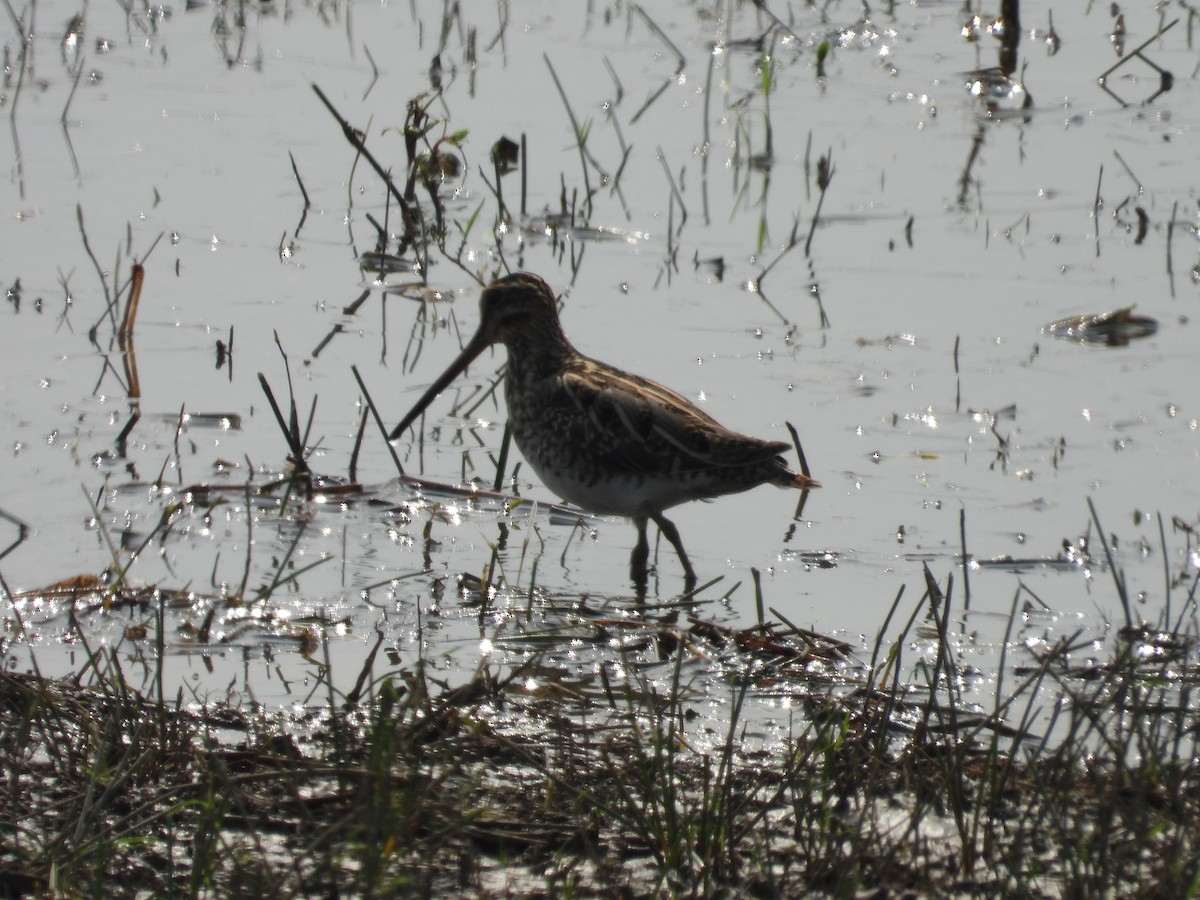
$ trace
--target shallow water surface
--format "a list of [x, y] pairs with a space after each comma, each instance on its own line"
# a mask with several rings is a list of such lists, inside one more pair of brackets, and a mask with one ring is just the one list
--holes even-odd
[[[23, 79], [12, 22], [4, 21], [12, 134], [0, 225], [0, 276], [7, 288], [0, 411], [12, 454], [0, 473], [4, 545], [29, 532], [2, 560], [10, 665], [72, 671], [97, 648], [115, 647], [129, 677], [153, 682], [158, 617], [165, 626], [167, 692], [288, 704], [325, 701], [325, 676], [348, 691], [378, 641], [374, 674], [424, 658], [447, 681], [543, 656], [535, 682], [658, 673], [665, 650], [638, 629], [688, 628], [686, 616], [736, 629], [764, 616], [842, 639], [853, 649], [840, 683], [856, 684], [899, 590], [906, 590], [883, 641], [894, 641], [925, 588], [924, 566], [950, 596], [963, 687], [988, 706], [1007, 633], [1011, 666], [1079, 630], [1099, 654], [1124, 616], [1087, 499], [1092, 499], [1141, 620], [1178, 619], [1195, 578], [1199, 417], [1191, 305], [1197, 301], [1196, 56], [1185, 20], [1108, 77], [1125, 108], [1098, 87], [1097, 76], [1118, 61], [1107, 7], [1059, 10], [1053, 54], [1041, 10], [1026, 10], [1015, 89], [992, 74], [1000, 44], [987, 33], [966, 41], [960, 3], [905, 4], [860, 20], [857, 6], [797, 10], [788, 25], [749, 4], [553, 6], [524, 2], [467, 10], [442, 23], [441, 4], [166, 5], [126, 15], [118, 5], [87, 7], [82, 33], [62, 31], [78, 6], [40, 3]], [[403, 470], [435, 484], [402, 481], [373, 421], [357, 446], [364, 404], [355, 365], [389, 429], [452, 358], [478, 322], [478, 284], [505, 270], [535, 270], [563, 295], [562, 324], [582, 352], [666, 383], [736, 430], [782, 441], [795, 423], [819, 489], [795, 519], [797, 496], [767, 488], [672, 512], [705, 588], [691, 599], [665, 541], [645, 598], [629, 582], [630, 524], [564, 511], [514, 454], [499, 487], [523, 504], [475, 496], [463, 483], [493, 489], [506, 412], [495, 382], [505, 354], [487, 353], [427, 411], [422, 439], [396, 442]], [[402, 232], [397, 206], [311, 88], [315, 83], [402, 186], [407, 105], [418, 97], [429, 115], [422, 150], [446, 136], [463, 169], [439, 186], [448, 225], [444, 251], [408, 252], [385, 274], [372, 259], [380, 229]], [[286, 416], [291, 388], [311, 470], [367, 489], [284, 501], [247, 492], [287, 471], [289, 450], [257, 375], [262, 373]], [[1053, 321], [1129, 308], [1158, 324], [1152, 334], [1089, 345], [1045, 331]], [[114, 336], [130, 270], [140, 260], [147, 272], [134, 332], [141, 418], [119, 446], [131, 413], [126, 363]], [[726, 676], [755, 666], [690, 634], [688, 678], [723, 702]], [[92, 582], [47, 592], [47, 585], [109, 569], [151, 589], [112, 597]], [[502, 178], [502, 217], [489, 150], [502, 136], [525, 143], [523, 164]], [[763, 685], [757, 709], [770, 718], [812, 687]], [[1127, 53], [1164, 25], [1149, 11], [1129, 11]], [[909, 665], [933, 653], [919, 627], [904, 636]], [[1174, 88], [1143, 107], [1159, 78], [1143, 59], [1175, 73]], [[834, 170], [815, 224], [820, 156]], [[978, 84], [1000, 98], [991, 108], [971, 92]]]

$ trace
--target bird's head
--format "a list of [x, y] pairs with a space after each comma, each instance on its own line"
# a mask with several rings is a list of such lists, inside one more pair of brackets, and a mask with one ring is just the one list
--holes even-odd
[[522, 272], [508, 275], [498, 279], [482, 291], [480, 299], [481, 318], [477, 338], [483, 338], [488, 343], [502, 343], [508, 346], [519, 345], [545, 333], [560, 334], [557, 303], [554, 293], [543, 279], [536, 275]]

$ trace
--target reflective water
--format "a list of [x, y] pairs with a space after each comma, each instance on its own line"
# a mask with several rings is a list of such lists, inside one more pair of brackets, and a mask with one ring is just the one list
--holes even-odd
[[[273, 705], [311, 701], [321, 666], [347, 691], [379, 638], [375, 674], [422, 656], [451, 683], [482, 664], [523, 661], [544, 642], [553, 658], [532, 678], [593, 680], [602, 668], [650, 667], [671, 649], [633, 636], [677, 608], [682, 573], [665, 543], [648, 596], [639, 604], [626, 573], [635, 531], [626, 523], [547, 511], [556, 499], [511, 458], [501, 488], [534, 502], [516, 506], [402, 482], [372, 421], [355, 456], [363, 403], [355, 365], [389, 429], [478, 324], [477, 281], [505, 268], [537, 271], [564, 295], [563, 326], [583, 352], [670, 385], [737, 430], [781, 440], [795, 423], [814, 476], [823, 482], [794, 522], [796, 496], [768, 488], [673, 512], [705, 590], [683, 607], [702, 621], [740, 628], [757, 620], [755, 570], [766, 616], [846, 640], [862, 667], [900, 587], [907, 588], [887, 641], [920, 599], [926, 566], [963, 609], [962, 550], [990, 564], [970, 568], [970, 613], [953, 617], [965, 682], [987, 704], [1015, 597], [1029, 609], [1010, 634], [1016, 658], [1082, 628], [1099, 654], [1124, 617], [1086, 500], [1092, 499], [1135, 602], [1132, 618], [1178, 617], [1197, 571], [1199, 412], [1191, 305], [1197, 300], [1196, 63], [1186, 20], [1108, 76], [1104, 93], [1096, 78], [1117, 61], [1108, 7], [1057, 10], [1054, 53], [1041, 9], [1027, 9], [1012, 79], [995, 74], [999, 43], [986, 32], [968, 42], [960, 3], [918, 3], [859, 17], [859, 7], [797, 8], [787, 25], [749, 4], [469, 4], [444, 23], [441, 4], [263, 4], [246, 7], [88, 5], [82, 31], [65, 29], [77, 5], [40, 2], [26, 53], [6, 18], [9, 177], [0, 189], [0, 278], [10, 293], [0, 334], [0, 414], [11, 455], [0, 471], [0, 508], [30, 532], [0, 563], [8, 589], [25, 594], [5, 612], [11, 664], [65, 671], [99, 647], [118, 646], [129, 677], [150, 683], [159, 606], [166, 626], [166, 692], [250, 696]], [[423, 94], [430, 119], [420, 149], [461, 130], [462, 173], [443, 184], [447, 243], [378, 274], [377, 227], [402, 232], [397, 206], [311, 88], [316, 84], [403, 188], [406, 105]], [[424, 444], [398, 443], [404, 471], [450, 486], [471, 478], [493, 488], [505, 416], [501, 394], [484, 395], [504, 361], [502, 350], [485, 356], [427, 412]], [[289, 374], [314, 473], [365, 483], [368, 493], [285, 504], [246, 493], [285, 471], [289, 450], [257, 376], [261, 371], [287, 415]], [[1132, 307], [1158, 329], [1111, 345], [1062, 340], [1050, 323]], [[125, 364], [114, 336], [133, 262], [147, 270], [134, 334], [142, 416], [119, 446], [130, 416]], [[127, 597], [104, 610], [103, 593], [41, 592], [48, 584], [111, 567], [179, 595]], [[509, 218], [499, 217], [490, 149], [502, 136], [525, 144], [525, 165], [500, 179]], [[695, 637], [687, 663], [699, 684], [721, 682], [720, 652]], [[1128, 11], [1126, 55], [1163, 25], [1151, 11]], [[818, 159], [828, 154], [833, 171], [815, 229]], [[1148, 61], [1175, 74], [1173, 89], [1141, 107], [1162, 81]], [[787, 691], [763, 688], [762, 705], [788, 706]], [[916, 633], [906, 638], [919, 657], [931, 646]], [[818, 78], [817, 47], [831, 44]]]

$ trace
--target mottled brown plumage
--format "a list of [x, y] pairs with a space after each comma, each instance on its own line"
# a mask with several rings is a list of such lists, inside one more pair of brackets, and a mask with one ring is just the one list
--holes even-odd
[[781, 455], [790, 445], [757, 439], [728, 430], [682, 396], [658, 384], [583, 356], [569, 343], [559, 324], [556, 299], [547, 284], [535, 274], [519, 273], [499, 279], [482, 292], [480, 328], [459, 356], [426, 392], [390, 435], [394, 441], [439, 393], [488, 346], [501, 342], [509, 353], [504, 385], [514, 442], [548, 488], [591, 513], [632, 517], [640, 535], [631, 560], [634, 579], [644, 582], [648, 557], [647, 520], [654, 521], [676, 550], [689, 581], [695, 577], [676, 528], [661, 512], [682, 502], [740, 492], [764, 483], [805, 489], [820, 486], [810, 478], [791, 472]]

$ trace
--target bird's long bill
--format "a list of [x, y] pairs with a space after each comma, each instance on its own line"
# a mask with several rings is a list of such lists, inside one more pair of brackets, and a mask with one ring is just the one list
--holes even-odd
[[389, 440], [394, 441], [416, 420], [425, 409], [466, 367], [490, 345], [491, 341], [481, 328], [457, 357], [445, 371], [427, 390], [408, 413], [389, 435]]

